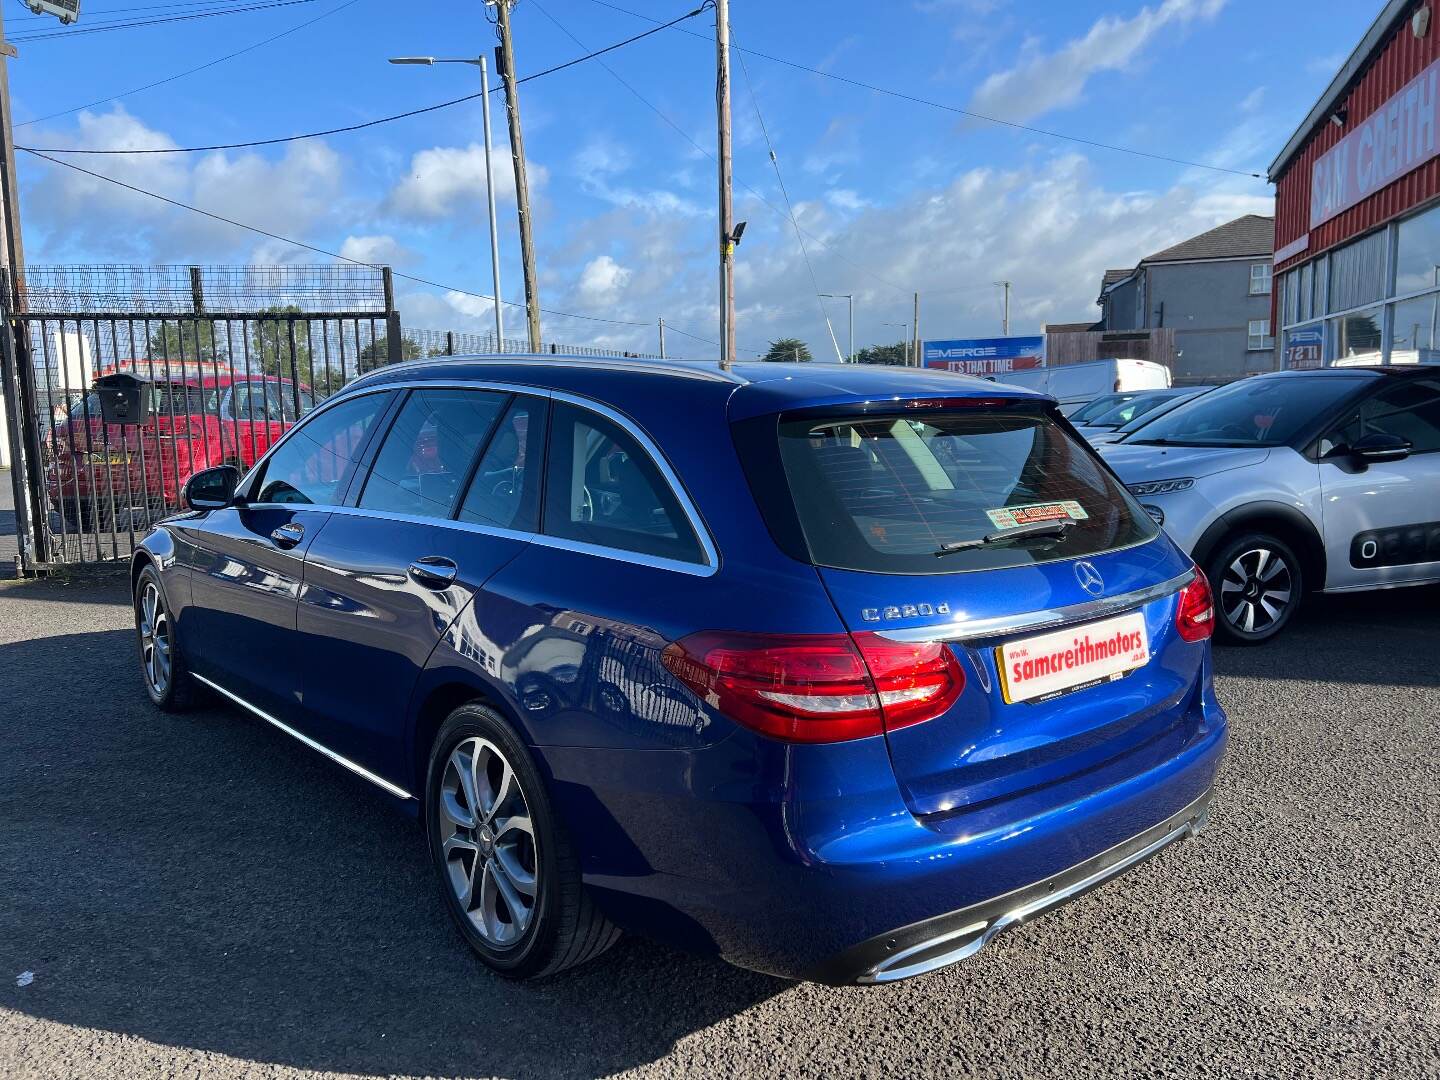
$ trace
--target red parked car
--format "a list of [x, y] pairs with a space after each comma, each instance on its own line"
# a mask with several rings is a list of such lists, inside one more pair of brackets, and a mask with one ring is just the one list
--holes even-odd
[[138, 360], [122, 362], [101, 372], [101, 376], [123, 371], [151, 382], [152, 417], [143, 425], [104, 425], [97, 396], [94, 391], [69, 410], [68, 418], [54, 425], [48, 439], [47, 496], [69, 530], [112, 527], [116, 508], [142, 507], [150, 512], [179, 507], [182, 487], [193, 473], [226, 463], [247, 471], [294, 422], [315, 406], [310, 388], [273, 376], [232, 372], [222, 365]]

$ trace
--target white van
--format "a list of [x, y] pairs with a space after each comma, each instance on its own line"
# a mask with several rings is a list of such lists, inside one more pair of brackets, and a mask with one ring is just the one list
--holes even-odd
[[1068, 415], [1102, 395], [1168, 388], [1172, 385], [1170, 370], [1162, 364], [1136, 359], [1107, 359], [1084, 363], [1041, 368], [1010, 373], [998, 381], [1050, 394], [1059, 401], [1062, 412]]

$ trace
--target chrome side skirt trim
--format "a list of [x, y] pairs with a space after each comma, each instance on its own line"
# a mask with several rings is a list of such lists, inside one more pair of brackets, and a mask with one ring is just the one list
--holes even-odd
[[1194, 579], [1194, 571], [1189, 570], [1162, 583], [1114, 596], [1065, 607], [1026, 612], [1005, 616], [974, 619], [958, 618], [950, 623], [924, 627], [874, 630], [877, 635], [891, 640], [910, 643], [925, 643], [937, 641], [957, 642], [1053, 628], [1093, 620], [1124, 611], [1171, 595], [1181, 590]]
[[[898, 952], [859, 978], [860, 983], [885, 983], [899, 981], [938, 970], [973, 956], [1003, 932], [1043, 912], [1072, 900], [1121, 875], [1175, 843], [1197, 835], [1209, 825], [1208, 794], [1181, 813], [1191, 815], [1150, 843], [1114, 862], [1102, 866], [1087, 876], [987, 920], [983, 919]], [[946, 942], [954, 942], [954, 948], [944, 949]]]
[[415, 798], [410, 793], [305, 735], [237, 695], [209, 679], [192, 673], [193, 678], [270, 724], [350, 771], [374, 784], [390, 794], [403, 800], [409, 800]]

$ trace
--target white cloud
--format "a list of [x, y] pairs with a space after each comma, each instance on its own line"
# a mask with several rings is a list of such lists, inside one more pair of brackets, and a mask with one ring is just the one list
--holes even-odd
[[825, 193], [825, 200], [837, 210], [844, 212], [856, 212], [870, 205], [869, 201], [860, 196], [856, 191], [849, 189], [831, 189]]
[[621, 265], [609, 255], [601, 255], [590, 261], [581, 272], [578, 285], [578, 293], [588, 302], [594, 304], [610, 302], [623, 290], [632, 275], [632, 271]]
[[[173, 262], [214, 262], [260, 254], [273, 261], [295, 261], [298, 248], [267, 239], [256, 250], [256, 235], [57, 165], [41, 170], [28, 170], [23, 202], [27, 223], [35, 227], [48, 258], [58, 262], [81, 253], [103, 252], [113, 260]], [[322, 141], [292, 145], [276, 160], [253, 153], [186, 155], [125, 155], [84, 160], [85, 168], [139, 188], [280, 234], [303, 238], [319, 220], [344, 212], [346, 175], [341, 158]], [[118, 106], [106, 113], [80, 113], [73, 130], [37, 135], [39, 144], [93, 148], [160, 149], [177, 145], [169, 135], [149, 127]], [[315, 262], [314, 253], [305, 253], [305, 260]]]
[[1022, 50], [1024, 57], [1018, 65], [987, 77], [968, 103], [971, 111], [1019, 123], [1080, 100], [1089, 78], [1098, 72], [1123, 70], [1132, 65], [1139, 53], [1163, 30], [1180, 30], [1198, 21], [1215, 18], [1227, 0], [1165, 0], [1157, 8], [1144, 7], [1130, 19], [1107, 15], [1097, 20], [1083, 37], [1073, 39], [1054, 52], [1046, 53], [1032, 40]]
[[[413, 156], [407, 174], [392, 190], [386, 202], [387, 209], [398, 216], [414, 220], [442, 220], [458, 213], [477, 212], [483, 208], [486, 195], [486, 172], [483, 146], [473, 143], [465, 147], [435, 147], [420, 151]], [[513, 201], [515, 190], [513, 168], [508, 147], [500, 146], [493, 151], [492, 160], [497, 201]], [[530, 160], [527, 180], [532, 194], [545, 186], [548, 180], [548, 170]]]
[[340, 248], [340, 253], [344, 258], [371, 264], [384, 264], [395, 265], [407, 262], [413, 255], [391, 235], [353, 236], [346, 237]]

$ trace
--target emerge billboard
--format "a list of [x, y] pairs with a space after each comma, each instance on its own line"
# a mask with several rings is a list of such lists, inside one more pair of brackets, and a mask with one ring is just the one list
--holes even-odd
[[1045, 363], [1045, 338], [1040, 336], [968, 339], [924, 342], [922, 355], [925, 367], [976, 376], [998, 376], [1020, 371], [1043, 367]]

